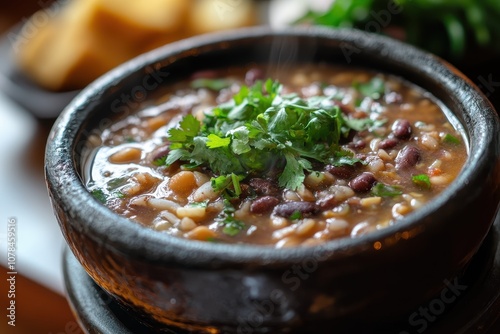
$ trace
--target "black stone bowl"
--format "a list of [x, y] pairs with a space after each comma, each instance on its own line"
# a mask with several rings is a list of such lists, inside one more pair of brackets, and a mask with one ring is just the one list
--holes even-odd
[[[500, 126], [498, 116], [489, 102], [473, 84], [453, 67], [436, 57], [394, 40], [358, 31], [303, 28], [274, 31], [267, 28], [254, 28], [227, 33], [194, 38], [171, 44], [130, 61], [105, 75], [85, 89], [65, 110], [57, 120], [48, 141], [46, 153], [46, 179], [54, 210], [69, 247], [95, 282], [139, 318], [160, 326], [167, 324], [210, 333], [303, 332], [362, 331], [391, 321], [395, 318], [411, 314], [432, 298], [447, 298], [456, 276], [465, 269], [489, 230], [499, 206], [500, 196]], [[125, 116], [163, 86], [203, 69], [263, 62], [278, 63], [282, 70], [304, 61], [340, 64], [365, 67], [398, 75], [431, 92], [451, 110], [464, 128], [470, 154], [460, 175], [444, 192], [429, 204], [390, 227], [355, 239], [346, 238], [328, 242], [320, 246], [283, 249], [246, 245], [230, 245], [184, 240], [145, 228], [110, 211], [91, 196], [82, 183], [82, 152], [89, 135], [107, 128], [113, 118]]]

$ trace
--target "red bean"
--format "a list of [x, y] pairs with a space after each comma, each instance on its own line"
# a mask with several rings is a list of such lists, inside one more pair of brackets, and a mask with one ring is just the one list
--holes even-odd
[[303, 216], [315, 214], [320, 210], [314, 202], [306, 202], [294, 201], [292, 202], [288, 202], [275, 206], [273, 213], [276, 215], [283, 217], [288, 218], [298, 212]]
[[275, 197], [271, 196], [264, 196], [259, 198], [258, 198], [253, 201], [250, 207], [250, 211], [253, 213], [260, 214], [265, 213], [270, 211], [279, 203], [279, 199]]
[[358, 141], [354, 141], [350, 143], [349, 142], [349, 147], [357, 149], [364, 149], [366, 146], [366, 142], [362, 140], [356, 140]]
[[366, 172], [364, 172], [357, 176], [349, 182], [349, 186], [356, 192], [368, 192], [376, 182], [376, 179], [372, 173]]
[[254, 190], [258, 195], [277, 195], [279, 192], [279, 187], [273, 182], [265, 179], [259, 178], [253, 178], [249, 180], [249, 184]]
[[399, 152], [395, 159], [397, 169], [406, 169], [414, 166], [419, 162], [421, 158], [421, 154], [419, 149], [416, 147], [411, 145], [407, 145], [400, 151]]
[[394, 122], [392, 126], [392, 132], [395, 137], [399, 139], [406, 140], [410, 138], [411, 137], [412, 129], [411, 125], [409, 121], [404, 119], [399, 119]]
[[326, 171], [335, 176], [342, 179], [347, 179], [349, 178], [354, 174], [355, 170], [353, 166], [346, 165], [340, 166], [327, 165], [325, 168]]
[[170, 146], [171, 145], [167, 144], [166, 145], [159, 147], [152, 151], [150, 157], [153, 162], [162, 158], [163, 158], [169, 154], [170, 150]]
[[386, 138], [379, 143], [379, 148], [384, 149], [390, 149], [396, 146], [399, 142], [399, 140], [394, 138]]

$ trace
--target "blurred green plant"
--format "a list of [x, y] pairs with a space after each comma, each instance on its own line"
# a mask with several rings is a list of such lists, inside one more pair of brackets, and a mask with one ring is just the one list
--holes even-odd
[[390, 35], [398, 38], [446, 58], [459, 60], [470, 51], [478, 47], [500, 54], [500, 0], [339, 0], [335, 0], [329, 9], [324, 12], [318, 12], [310, 11], [296, 22], [333, 27], [350, 27]]

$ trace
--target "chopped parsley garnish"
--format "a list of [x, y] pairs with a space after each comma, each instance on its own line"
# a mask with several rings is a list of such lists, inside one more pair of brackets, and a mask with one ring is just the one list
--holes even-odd
[[107, 201], [107, 196], [103, 191], [103, 190], [98, 188], [91, 191], [92, 196], [98, 200], [102, 203], [105, 204]]
[[202, 88], [207, 88], [215, 91], [219, 91], [222, 89], [229, 87], [233, 83], [231, 80], [225, 79], [215, 79], [201, 78], [199, 79], [193, 80], [191, 83], [191, 87], [195, 89]]
[[379, 182], [374, 186], [372, 187], [371, 192], [373, 195], [383, 197], [393, 197], [397, 196], [402, 195], [403, 192], [399, 186], [393, 186], [384, 184], [384, 183]]
[[219, 241], [218, 239], [213, 237], [208, 237], [206, 241], [216, 243], [220, 242]]
[[127, 178], [125, 177], [117, 177], [110, 180], [106, 183], [106, 189], [110, 191], [116, 189], [121, 186], [125, 184], [127, 182]]
[[157, 166], [164, 166], [166, 163], [167, 155], [164, 156], [159, 158], [153, 161], [153, 164]]
[[236, 235], [245, 228], [245, 226], [244, 222], [237, 220], [232, 216], [228, 216], [225, 220], [224, 223], [224, 227], [222, 231], [225, 234], [230, 236], [234, 236]]
[[447, 134], [443, 137], [443, 141], [446, 143], [453, 144], [457, 145], [461, 143], [461, 141], [456, 137], [450, 134]]
[[297, 210], [298, 211], [294, 211], [289, 217], [290, 220], [297, 220], [302, 218], [302, 214], [301, 212]]
[[98, 201], [104, 204], [111, 198], [119, 198], [121, 199], [127, 196], [119, 190], [115, 189], [117, 188], [125, 183], [126, 179], [120, 177], [109, 180], [106, 184], [106, 187], [102, 188], [96, 187], [93, 183], [89, 184], [89, 187], [93, 187], [90, 192]]
[[214, 108], [206, 114], [202, 123], [192, 115], [185, 116], [177, 127], [169, 130], [170, 152], [165, 162], [168, 166], [178, 160], [195, 165], [209, 167], [217, 177], [212, 180], [213, 188], [219, 191], [228, 189], [238, 195], [239, 191], [239, 182], [251, 174], [264, 174], [270, 171], [278, 171], [278, 180], [281, 187], [296, 190], [304, 180], [306, 171], [312, 171], [314, 162], [337, 165], [342, 164], [353, 164], [359, 161], [352, 156], [352, 152], [343, 150], [339, 147], [339, 140], [353, 129], [358, 130], [371, 127], [375, 121], [365, 119], [354, 123], [343, 116], [338, 106], [331, 102], [332, 98], [325, 96], [316, 96], [306, 99], [300, 97], [296, 94], [281, 95], [282, 85], [276, 81], [268, 80], [264, 83], [260, 81], [250, 87], [243, 85], [233, 99]]
[[352, 129], [357, 131], [361, 131], [365, 129], [371, 130], [371, 129], [380, 127], [386, 123], [386, 120], [374, 120], [367, 118], [358, 119], [352, 118], [344, 118], [345, 123]]
[[420, 175], [416, 175], [412, 176], [412, 182], [418, 186], [425, 189], [429, 189], [431, 188], [431, 184], [429, 176], [425, 174], [418, 174]]
[[232, 173], [228, 175], [222, 175], [218, 177], [211, 178], [211, 183], [212, 187], [215, 191], [220, 192], [224, 195], [225, 198], [237, 198], [241, 193], [240, 180], [241, 182], [242, 177]]
[[385, 92], [385, 83], [383, 79], [379, 77], [373, 77], [371, 80], [365, 83], [359, 83], [354, 85], [355, 88], [362, 94], [375, 100], [380, 99]]
[[126, 197], [127, 196], [120, 191], [118, 191], [114, 193], [114, 196], [117, 198], [122, 199]]
[[246, 227], [245, 223], [241, 221], [234, 218], [235, 209], [229, 201], [228, 199], [224, 199], [224, 210], [220, 214], [217, 220], [220, 224], [224, 226], [222, 232], [227, 235], [232, 236], [236, 235]]
[[195, 208], [206, 208], [208, 204], [208, 202], [206, 201], [202, 202], [192, 202], [187, 204], [188, 207]]
[[[173, 128], [169, 130], [167, 138], [173, 143], [180, 143], [187, 142], [190, 140], [192, 141], [195, 136], [197, 136], [201, 128], [200, 123], [193, 115], [189, 114], [183, 118], [180, 123], [178, 128]], [[171, 143], [171, 149], [177, 148], [176, 145]], [[171, 152], [168, 157], [172, 156]], [[182, 147], [182, 145], [177, 145], [177, 146]], [[168, 158], [167, 161], [168, 164]]]

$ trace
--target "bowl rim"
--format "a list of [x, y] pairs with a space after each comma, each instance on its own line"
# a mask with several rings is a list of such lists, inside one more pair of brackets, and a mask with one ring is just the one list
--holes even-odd
[[[461, 200], [466, 192], [471, 191], [478, 169], [493, 169], [486, 153], [495, 149], [488, 146], [497, 141], [500, 130], [498, 117], [489, 101], [473, 83], [451, 65], [436, 56], [394, 39], [354, 29], [332, 29], [316, 27], [294, 27], [283, 29], [264, 27], [253, 27], [226, 32], [198, 36], [172, 43], [139, 56], [108, 72], [88, 86], [68, 105], [55, 122], [47, 143], [45, 161], [46, 180], [53, 200], [70, 213], [71, 223], [82, 231], [90, 232], [91, 237], [102, 243], [103, 247], [111, 247], [138, 259], [147, 258], [154, 261], [166, 261], [194, 265], [203, 265], [209, 262], [238, 264], [250, 262], [262, 265], [289, 264], [308, 258], [334, 260], [372, 250], [374, 242], [381, 242], [384, 249], [393, 245], [395, 241], [403, 241], [401, 234], [405, 231], [412, 231], [408, 240], [414, 239], [424, 231], [440, 228], [432, 223], [431, 217], [444, 207], [451, 211], [450, 201]], [[441, 84], [464, 110], [474, 110], [474, 119], [475, 134], [479, 136], [477, 140], [468, 139], [470, 147], [474, 144], [463, 169], [452, 184], [425, 206], [403, 218], [396, 224], [357, 238], [346, 237], [325, 242], [317, 246], [277, 249], [260, 245], [244, 244], [221, 244], [189, 240], [157, 232], [116, 214], [96, 200], [86, 189], [76, 169], [74, 153], [77, 144], [77, 138], [85, 124], [85, 110], [90, 110], [105, 92], [134, 73], [195, 48], [233, 42], [243, 38], [256, 39], [266, 37], [307, 37], [338, 40], [353, 45], [364, 43], [364, 47], [371, 52], [376, 52], [392, 59], [402, 61], [428, 78], [432, 78]], [[465, 112], [465, 116], [472, 117], [469, 113]], [[463, 121], [464, 130], [468, 131]]]

